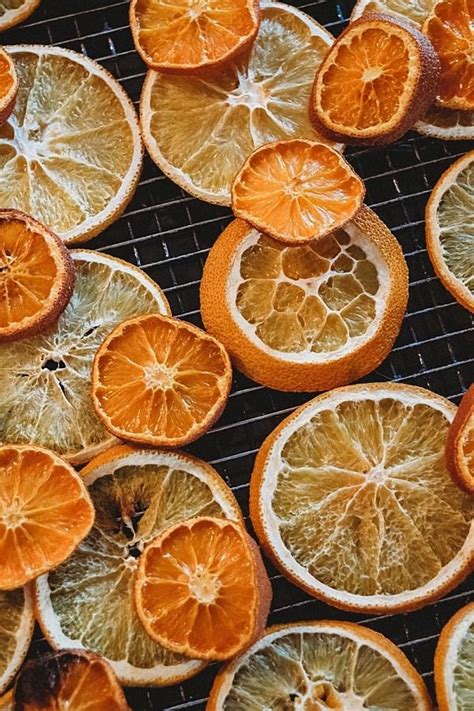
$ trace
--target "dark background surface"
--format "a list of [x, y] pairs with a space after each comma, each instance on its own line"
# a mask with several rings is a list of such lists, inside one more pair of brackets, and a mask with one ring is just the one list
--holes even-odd
[[[424, 229], [424, 208], [432, 187], [451, 163], [474, 145], [467, 142], [445, 142], [409, 133], [400, 142], [378, 150], [348, 150], [346, 156], [366, 182], [367, 202], [388, 225], [402, 245], [410, 271], [410, 302], [400, 335], [389, 358], [365, 380], [392, 380], [424, 386], [458, 403], [473, 378], [474, 336], [470, 314], [454, 301], [435, 276], [425, 248]], [[200, 325], [198, 284], [209, 248], [230, 219], [230, 210], [195, 200], [161, 174], [147, 156], [140, 185], [124, 216], [86, 246], [103, 251], [141, 266], [164, 290], [175, 315]], [[134, 101], [138, 101], [146, 68], [135, 51], [128, 25], [128, 0], [46, 0], [26, 23], [3, 34], [3, 44], [24, 43], [56, 44], [82, 52], [102, 63], [120, 82]], [[213, 464], [233, 489], [247, 517], [248, 512], [248, 483], [256, 451], [266, 436], [296, 406], [308, 400], [310, 396], [265, 390], [235, 371], [232, 393], [225, 413], [214, 429], [188, 449]], [[315, 600], [285, 580], [269, 565], [274, 595], [270, 624], [319, 618], [359, 621], [386, 635], [406, 653], [433, 692], [433, 655], [439, 631], [455, 611], [473, 599], [471, 578], [441, 601], [409, 614], [372, 617], [345, 613]], [[131, 706], [136, 711], [191, 709], [202, 711], [217, 668], [215, 664], [193, 679], [172, 688], [127, 691]], [[337, 35], [345, 25], [354, 4], [353, 0], [320, 0], [316, 2], [294, 0], [288, 4], [297, 5]], [[33, 654], [46, 647], [37, 633]]]

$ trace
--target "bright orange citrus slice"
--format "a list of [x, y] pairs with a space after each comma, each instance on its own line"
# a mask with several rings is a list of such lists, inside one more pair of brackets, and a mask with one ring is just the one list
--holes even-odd
[[456, 612], [444, 627], [441, 633], [436, 649], [434, 663], [434, 678], [439, 711], [470, 711], [473, 704], [474, 672], [474, 602], [471, 602]]
[[459, 486], [474, 495], [474, 383], [462, 399], [456, 415], [450, 428], [446, 448], [446, 463], [453, 479]]
[[18, 90], [18, 80], [14, 64], [8, 53], [4, 49], [0, 47], [0, 124], [7, 120], [11, 113], [14, 107]]
[[32, 335], [42, 331], [55, 322], [70, 300], [74, 288], [75, 276], [73, 262], [68, 251], [59, 238], [35, 220], [15, 210], [0, 210], [0, 343]]
[[295, 245], [320, 238], [349, 221], [361, 206], [365, 195], [364, 184], [341, 155], [333, 149], [323, 144], [299, 139], [265, 145], [251, 154], [236, 177], [232, 187], [232, 207], [235, 215], [247, 221], [261, 231], [282, 242]]
[[45, 572], [54, 568], [65, 560], [88, 533], [94, 521], [94, 510], [87, 489], [74, 469], [52, 452], [38, 447], [6, 445], [0, 448], [0, 590], [16, 589]]
[[188, 323], [160, 315], [154, 314], [132, 319], [116, 327], [100, 347], [94, 361], [92, 377], [92, 397], [97, 414], [109, 431], [122, 439], [159, 446], [181, 446], [201, 436], [221, 415], [231, 387], [231, 367], [229, 358], [224, 348], [216, 339]]
[[20, 673], [14, 693], [16, 711], [130, 711], [122, 689], [109, 665], [97, 655], [81, 650], [74, 650], [47, 654], [29, 661]]
[[423, 26], [423, 30], [430, 40], [438, 53], [441, 64], [441, 79], [438, 91], [437, 102], [440, 106], [456, 110], [474, 110], [474, 61], [473, 57], [474, 37], [474, 0], [437, 0], [434, 4], [428, 17]]
[[255, 38], [259, 27], [259, 0], [178, 0], [174, 3], [167, 0], [132, 0], [130, 7], [130, 23], [136, 48], [142, 58], [151, 68], [159, 71], [188, 74], [215, 69], [233, 59], [251, 45]]
[[258, 547], [241, 524], [226, 520], [208, 517], [199, 517], [180, 523], [166, 530], [150, 543], [140, 560], [135, 589], [137, 609], [140, 618], [150, 636], [173, 651], [206, 660], [231, 658], [244, 649], [263, 631], [270, 608], [271, 588]]
[[381, 145], [395, 141], [411, 128], [432, 103], [436, 95], [440, 70], [439, 63], [435, 50], [427, 38], [410, 22], [392, 15], [369, 14], [351, 24], [339, 37], [324, 59], [316, 76], [310, 104], [311, 115], [316, 130], [331, 139], [362, 145]]

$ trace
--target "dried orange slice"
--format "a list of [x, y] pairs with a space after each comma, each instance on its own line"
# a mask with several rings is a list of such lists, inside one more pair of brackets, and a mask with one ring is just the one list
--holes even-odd
[[[34, 613], [33, 602], [30, 590], [28, 586], [15, 590], [0, 592], [0, 694], [5, 691], [21, 665], [28, 651], [34, 630]], [[2, 703], [3, 697], [0, 701], [0, 709], [3, 709]]]
[[130, 7], [130, 24], [136, 48], [143, 60], [153, 69], [165, 72], [190, 74], [217, 69], [227, 62], [234, 59], [254, 42], [259, 26], [259, 0], [183, 0], [173, 3], [163, 0], [132, 0]]
[[322, 62], [315, 79], [310, 105], [311, 116], [316, 130], [331, 139], [362, 145], [381, 145], [395, 141], [410, 129], [434, 101], [438, 86], [440, 67], [436, 52], [428, 39], [412, 23], [393, 15], [369, 14], [351, 24], [339, 37]]
[[359, 709], [386, 709], [392, 711], [431, 711], [432, 704], [423, 680], [404, 654], [390, 641], [381, 634], [355, 623], [320, 620], [270, 627], [262, 638], [243, 654], [222, 667], [216, 677], [206, 711], [227, 711], [231, 709], [304, 709], [344, 711], [355, 711]]
[[380, 613], [404, 611], [421, 607], [455, 587], [472, 569], [474, 558], [474, 500], [453, 483], [446, 467], [444, 453], [449, 426], [457, 410], [448, 400], [421, 388], [391, 383], [375, 383], [350, 386], [330, 391], [305, 404], [283, 422], [265, 441], [258, 454], [251, 480], [250, 511], [255, 530], [262, 544], [282, 572], [310, 594], [342, 609]]
[[470, 151], [455, 162], [444, 172], [433, 189], [426, 207], [425, 220], [426, 243], [429, 256], [435, 271], [445, 287], [459, 303], [474, 313], [474, 226], [472, 217], [474, 208], [474, 151]]
[[87, 240], [98, 234], [119, 217], [132, 197], [140, 176], [143, 152], [139, 126], [133, 104], [116, 79], [98, 64], [82, 54], [55, 46], [19, 45], [6, 48], [14, 62], [19, 84], [18, 98], [9, 120], [0, 129], [0, 207], [19, 209], [42, 222], [67, 243]]
[[472, 705], [474, 682], [474, 603], [470, 603], [458, 611], [449, 621], [442, 630], [436, 649], [434, 661], [434, 678], [439, 711], [461, 711], [470, 709]]
[[14, 711], [58, 711], [63, 709], [69, 711], [130, 711], [122, 689], [109, 665], [97, 655], [80, 650], [62, 651], [32, 659], [26, 664], [19, 675], [14, 694]]
[[68, 251], [59, 238], [35, 220], [16, 210], [0, 210], [0, 343], [13, 340], [41, 332], [55, 322], [70, 300], [75, 282], [75, 275], [73, 263]]
[[124, 684], [132, 686], [154, 686], [178, 683], [202, 670], [204, 662], [188, 658], [165, 649], [148, 636], [137, 616], [133, 593], [138, 561], [146, 545], [168, 527], [198, 516], [222, 517], [241, 522], [242, 515], [234, 496], [224, 481], [210, 465], [183, 452], [154, 449], [142, 449], [121, 445], [104, 452], [86, 466], [82, 473], [97, 512], [96, 520], [90, 534], [66, 562], [48, 575], [40, 578], [35, 582], [37, 616], [44, 634], [54, 649], [84, 647], [104, 656]]
[[456, 110], [474, 110], [474, 62], [472, 57], [474, 42], [474, 0], [435, 0], [430, 13], [423, 26], [423, 30], [432, 43], [438, 54], [441, 64], [441, 75], [440, 84], [438, 89], [437, 102], [440, 106]]
[[9, 590], [19, 587], [63, 562], [89, 532], [94, 520], [94, 509], [86, 488], [79, 476], [71, 467], [52, 452], [38, 447], [6, 445], [0, 448], [0, 559], [2, 563], [0, 570], [0, 590]]
[[0, 0], [0, 31], [6, 30], [24, 21], [39, 7], [41, 0]]
[[456, 111], [441, 108], [433, 104], [425, 114], [415, 125], [415, 130], [419, 133], [426, 136], [446, 140], [474, 140], [474, 111]]
[[455, 483], [468, 492], [474, 495], [474, 385], [472, 385], [463, 397], [455, 417], [450, 428], [446, 448], [446, 461], [448, 469]]
[[4, 49], [0, 47], [0, 124], [2, 124], [10, 115], [14, 107], [18, 91], [18, 81], [14, 65], [12, 59]]
[[15, 711], [14, 703], [13, 690], [11, 690], [0, 698], [0, 711]]
[[362, 205], [365, 193], [364, 184], [345, 160], [337, 151], [323, 144], [297, 139], [265, 145], [251, 154], [237, 175], [232, 186], [232, 207], [235, 215], [247, 221], [261, 231], [286, 244], [296, 245], [320, 238], [349, 221]]
[[371, 13], [387, 13], [394, 14], [400, 17], [409, 19], [421, 28], [421, 26], [429, 14], [433, 0], [357, 0], [355, 5], [351, 14], [351, 21], [358, 19], [364, 14]]
[[97, 415], [112, 434], [123, 439], [160, 446], [182, 446], [203, 435], [221, 415], [230, 390], [232, 374], [229, 358], [223, 346], [215, 339], [191, 324], [156, 314], [132, 319], [116, 327], [100, 347], [94, 361], [92, 376], [92, 398]]
[[165, 647], [194, 658], [223, 660], [237, 655], [263, 632], [270, 607], [271, 588], [258, 547], [240, 523], [209, 517], [200, 517], [179, 523], [163, 532], [148, 545], [140, 559], [135, 588], [135, 598], [139, 617], [149, 635]]
[[370, 209], [364, 206], [346, 226], [318, 242], [298, 247], [288, 247], [262, 234], [243, 221], [237, 219], [224, 231], [211, 249], [204, 268], [201, 286], [201, 313], [206, 329], [223, 343], [239, 369], [249, 377], [271, 388], [293, 391], [314, 391], [332, 388], [359, 378], [376, 368], [388, 354], [399, 331], [408, 300], [408, 271], [400, 246], [388, 229]]

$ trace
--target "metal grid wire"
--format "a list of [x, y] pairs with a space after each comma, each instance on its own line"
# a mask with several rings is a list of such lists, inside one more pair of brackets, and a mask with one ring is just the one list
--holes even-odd
[[[410, 271], [410, 299], [407, 315], [393, 351], [379, 369], [364, 380], [391, 380], [425, 386], [457, 403], [473, 378], [474, 339], [470, 314], [456, 303], [434, 275], [424, 244], [424, 208], [428, 196], [439, 176], [457, 158], [473, 146], [466, 142], [444, 142], [410, 133], [400, 142], [379, 150], [348, 150], [347, 157], [367, 184], [367, 202], [393, 231], [403, 247]], [[88, 245], [139, 265], [163, 287], [175, 315], [200, 325], [198, 286], [206, 256], [215, 239], [231, 219], [230, 210], [197, 201], [166, 179], [147, 156], [141, 183], [125, 215]], [[57, 44], [79, 51], [101, 62], [120, 82], [134, 101], [138, 101], [144, 75], [144, 65], [134, 50], [128, 24], [128, 0], [46, 0], [27, 23], [4, 34], [3, 43], [34, 43]], [[215, 428], [189, 450], [213, 463], [233, 489], [248, 519], [248, 488], [254, 457], [265, 436], [296, 406], [309, 399], [309, 395], [281, 393], [260, 387], [235, 371], [232, 392], [227, 409]], [[285, 580], [269, 565], [274, 594], [270, 623], [277, 623], [320, 618], [359, 621], [385, 634], [407, 654], [433, 693], [433, 654], [439, 631], [455, 611], [473, 598], [473, 579], [466, 581], [445, 599], [410, 614], [369, 617], [342, 612], [315, 600]], [[210, 665], [201, 675], [179, 686], [152, 690], [140, 689], [126, 692], [134, 711], [203, 709], [218, 665]], [[319, 0], [315, 2], [288, 0], [317, 19], [336, 35], [344, 28], [354, 3], [350, 0]], [[44, 649], [46, 643], [37, 637], [33, 651]]]

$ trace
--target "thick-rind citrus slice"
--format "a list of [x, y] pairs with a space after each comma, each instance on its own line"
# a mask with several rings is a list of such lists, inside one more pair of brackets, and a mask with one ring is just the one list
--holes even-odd
[[83, 463], [111, 445], [114, 440], [96, 417], [91, 398], [91, 372], [93, 360], [98, 347], [115, 326], [128, 318], [150, 312], [170, 313], [168, 303], [161, 289], [141, 270], [128, 263], [104, 254], [87, 250], [73, 250], [71, 254], [76, 268], [76, 285], [71, 301], [55, 325], [42, 334], [0, 347], [0, 442], [32, 443], [48, 447], [74, 463]]
[[246, 220], [259, 230], [278, 240], [291, 245], [303, 244], [324, 237], [350, 220], [362, 205], [365, 193], [364, 183], [337, 151], [324, 144], [297, 139], [264, 145], [250, 155], [235, 178], [232, 187], [232, 208], [236, 216]]
[[74, 288], [75, 276], [73, 262], [67, 249], [59, 238], [40, 223], [28, 216], [16, 210], [0, 210], [0, 343], [14, 340], [41, 332], [55, 322], [70, 300]]
[[97, 655], [82, 650], [64, 651], [48, 654], [29, 660], [19, 675], [14, 694], [14, 707], [16, 711], [59, 711], [63, 709], [69, 711], [130, 711], [124, 693], [114, 673], [108, 664]]
[[133, 104], [114, 77], [98, 64], [81, 54], [58, 47], [34, 45], [19, 45], [6, 48], [14, 61], [19, 83], [18, 97], [10, 118], [0, 129], [0, 203], [2, 207], [19, 209], [44, 223], [66, 242], [82, 241], [92, 238], [104, 229], [122, 213], [132, 196], [140, 175], [143, 151], [138, 123]]
[[0, 31], [6, 30], [24, 21], [39, 7], [41, 0], [0, 0]]
[[474, 0], [436, 0], [423, 26], [423, 30], [432, 43], [439, 57], [441, 65], [441, 77], [436, 101], [440, 106], [456, 110], [474, 110], [474, 62], [472, 58], [474, 42]]
[[[22, 663], [28, 651], [33, 634], [34, 626], [34, 612], [30, 588], [28, 586], [16, 590], [0, 592], [0, 694], [4, 692]], [[3, 709], [1, 698], [0, 700], [0, 709]]]
[[170, 3], [165, 0], [132, 0], [130, 7], [130, 23], [135, 46], [142, 59], [153, 69], [165, 72], [185, 74], [214, 70], [234, 59], [254, 42], [259, 26], [259, 0], [181, 0], [177, 3]]
[[158, 446], [182, 446], [196, 439], [206, 432], [221, 415], [230, 391], [232, 376], [230, 361], [225, 349], [216, 339], [189, 323], [157, 314], [137, 317], [118, 325], [99, 348], [94, 361], [92, 375], [92, 399], [97, 415], [112, 434], [126, 440]]
[[243, 654], [222, 667], [215, 680], [206, 711], [226, 711], [258, 709], [341, 709], [354, 711], [358, 709], [389, 709], [395, 711], [431, 711], [431, 701], [422, 679], [403, 653], [383, 635], [354, 623], [322, 620], [270, 627], [262, 638]]
[[229, 65], [219, 73], [207, 78], [169, 76], [151, 71], [147, 75], [142, 93], [140, 113], [143, 136], [150, 155], [161, 170], [180, 186], [198, 198], [217, 204], [230, 205], [230, 192], [232, 181], [246, 159], [256, 148], [269, 142], [294, 138], [319, 139], [311, 124], [308, 114], [308, 102], [315, 71], [333, 40], [332, 36], [314, 20], [297, 9], [279, 2], [264, 0], [261, 4], [262, 18], [259, 32], [250, 54]]
[[332, 388], [359, 378], [376, 368], [388, 354], [399, 331], [408, 300], [408, 271], [400, 246], [388, 229], [370, 209], [364, 206], [345, 227], [317, 243], [298, 247], [287, 247], [267, 237], [240, 220], [232, 222], [215, 243], [206, 261], [201, 284], [201, 312], [206, 329], [222, 341], [238, 368], [249, 377], [266, 386], [281, 390], [298, 391], [314, 391]]
[[474, 603], [470, 603], [458, 611], [449, 621], [442, 630], [436, 649], [434, 663], [434, 678], [439, 711], [466, 711], [472, 706], [474, 679]]
[[446, 448], [446, 461], [448, 469], [455, 482], [469, 493], [474, 494], [474, 385], [472, 385], [464, 396], [449, 430]]
[[74, 469], [52, 452], [39, 447], [6, 445], [0, 448], [0, 590], [11, 590], [21, 586], [62, 563], [88, 534], [94, 521], [94, 510], [86, 488]]
[[258, 454], [251, 480], [250, 509], [255, 530], [262, 544], [282, 572], [310, 594], [343, 609], [380, 613], [415, 609], [442, 595], [459, 583], [472, 569], [474, 549], [473, 499], [454, 485], [446, 468], [444, 454], [448, 428], [457, 409], [441, 397], [421, 388], [391, 383], [375, 383], [345, 387], [323, 394], [300, 408], [283, 422], [265, 441]]
[[18, 90], [18, 81], [14, 65], [12, 60], [8, 53], [0, 46], [0, 124], [2, 124], [10, 115], [14, 107]]
[[433, 0], [357, 0], [351, 15], [351, 21], [358, 19], [364, 14], [371, 13], [390, 13], [403, 18], [407, 18], [420, 27], [428, 16], [432, 6]]
[[133, 590], [139, 556], [146, 544], [170, 526], [196, 516], [224, 517], [234, 521], [241, 521], [241, 513], [232, 492], [211, 466], [185, 453], [151, 449], [143, 450], [123, 445], [111, 449], [90, 462], [82, 472], [97, 512], [95, 524], [89, 536], [61, 567], [36, 581], [36, 608], [42, 630], [53, 648], [85, 647], [103, 655], [108, 660], [124, 684], [138, 686], [173, 684], [195, 674], [203, 668], [203, 662], [189, 659], [166, 650], [151, 640], [136, 615]]
[[474, 207], [474, 150], [460, 158], [443, 173], [434, 188], [427, 203], [425, 215], [425, 229], [427, 249], [433, 268], [445, 287], [459, 303], [474, 313], [474, 225], [473, 221]]
[[369, 14], [351, 24], [339, 37], [327, 54], [318, 70], [311, 95], [310, 112], [313, 123], [317, 131], [331, 139], [362, 145], [381, 145], [395, 141], [407, 132], [426, 111], [433, 102], [437, 92], [440, 70], [439, 60], [431, 43], [412, 23], [394, 15], [384, 14]]
[[149, 635], [167, 648], [194, 658], [222, 660], [231, 658], [246, 648], [263, 632], [269, 612], [271, 599], [271, 587], [258, 547], [240, 523], [209, 517], [198, 517], [177, 524], [160, 533], [146, 548], [140, 560], [135, 585], [135, 598], [139, 617]]

